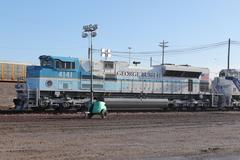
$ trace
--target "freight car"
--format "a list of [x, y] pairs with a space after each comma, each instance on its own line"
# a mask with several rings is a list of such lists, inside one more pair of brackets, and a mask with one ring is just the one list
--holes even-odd
[[[209, 68], [194, 67], [187, 65], [174, 65], [170, 64], [156, 65], [150, 68], [142, 68], [130, 65], [126, 62], [118, 61], [99, 61], [93, 63], [93, 88], [95, 97], [104, 97], [109, 110], [137, 110], [160, 110], [170, 108], [175, 109], [184, 108], [193, 109], [205, 107], [210, 107], [212, 103], [211, 97], [212, 97], [209, 86]], [[26, 84], [20, 84], [16, 85], [17, 97], [14, 101], [18, 109], [43, 109], [52, 108], [57, 109], [82, 108], [89, 99], [90, 81], [90, 61], [81, 61], [77, 58], [42, 55], [39, 57], [40, 61], [40, 66], [27, 66], [27, 73]]]
[[23, 63], [10, 61], [0, 61], [0, 82], [18, 82], [16, 81], [24, 82], [26, 79], [26, 67], [32, 64], [27, 63]]

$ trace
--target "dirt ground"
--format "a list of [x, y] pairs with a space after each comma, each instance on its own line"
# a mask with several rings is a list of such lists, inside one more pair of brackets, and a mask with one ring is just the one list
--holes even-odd
[[13, 100], [16, 96], [16, 92], [15, 87], [16, 83], [2, 82], [0, 82], [0, 109], [4, 109], [13, 108], [14, 106]]
[[110, 113], [106, 119], [102, 120], [97, 115], [91, 119], [83, 119], [83, 115], [77, 114], [62, 114], [57, 115], [39, 114], [9, 115], [0, 115], [0, 160], [44, 160], [48, 159], [55, 160], [104, 160], [108, 159], [117, 160], [155, 160], [160, 159], [167, 160], [171, 159], [173, 160], [194, 159], [198, 160], [205, 159], [213, 160], [222, 159], [239, 159], [240, 151], [240, 112], [201, 112], [189, 113], [181, 112], [177, 113], [174, 112], [170, 113]]

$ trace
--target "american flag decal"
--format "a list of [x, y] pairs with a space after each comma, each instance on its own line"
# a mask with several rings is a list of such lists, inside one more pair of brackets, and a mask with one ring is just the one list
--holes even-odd
[[201, 76], [201, 78], [199, 79], [204, 80], [209, 80], [209, 74], [207, 73], [202, 73]]

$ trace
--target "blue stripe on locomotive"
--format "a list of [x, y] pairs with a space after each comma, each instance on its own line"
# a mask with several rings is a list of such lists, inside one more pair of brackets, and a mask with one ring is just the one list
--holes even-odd
[[[52, 60], [53, 62], [53, 67], [41, 66], [28, 66], [27, 69], [27, 76], [28, 78], [33, 77], [41, 77], [58, 78], [80, 78], [81, 74], [84, 75], [90, 75], [90, 73], [85, 71], [80, 65], [79, 60], [78, 58], [66, 57], [49, 56], [45, 56], [48, 57], [45, 59]], [[56, 60], [59, 60], [63, 62], [74, 62], [75, 64], [75, 69], [58, 69], [54, 66], [56, 66]], [[40, 56], [40, 58], [43, 58], [43, 56]]]

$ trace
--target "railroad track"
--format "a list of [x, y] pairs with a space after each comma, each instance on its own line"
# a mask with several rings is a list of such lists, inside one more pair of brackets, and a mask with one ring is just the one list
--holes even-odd
[[66, 110], [62, 111], [48, 110], [39, 111], [31, 110], [18, 110], [10, 109], [8, 110], [0, 110], [0, 114], [64, 114], [62, 113], [67, 114], [71, 114], [79, 112], [79, 110]]
[[[179, 109], [173, 109], [175, 110], [159, 108], [141, 107], [137, 108], [135, 107], [123, 108], [119, 108], [115, 107], [117, 108], [108, 108], [108, 112], [201, 112], [221, 111], [240, 111], [240, 109], [232, 108], [225, 109], [221, 108], [207, 108], [204, 110], [199, 109], [195, 110], [189, 110], [185, 108]], [[0, 114], [72, 114], [80, 112], [82, 112], [84, 111], [79, 109], [65, 110], [60, 111], [52, 110], [21, 110], [10, 109], [6, 110], [0, 110]]]

